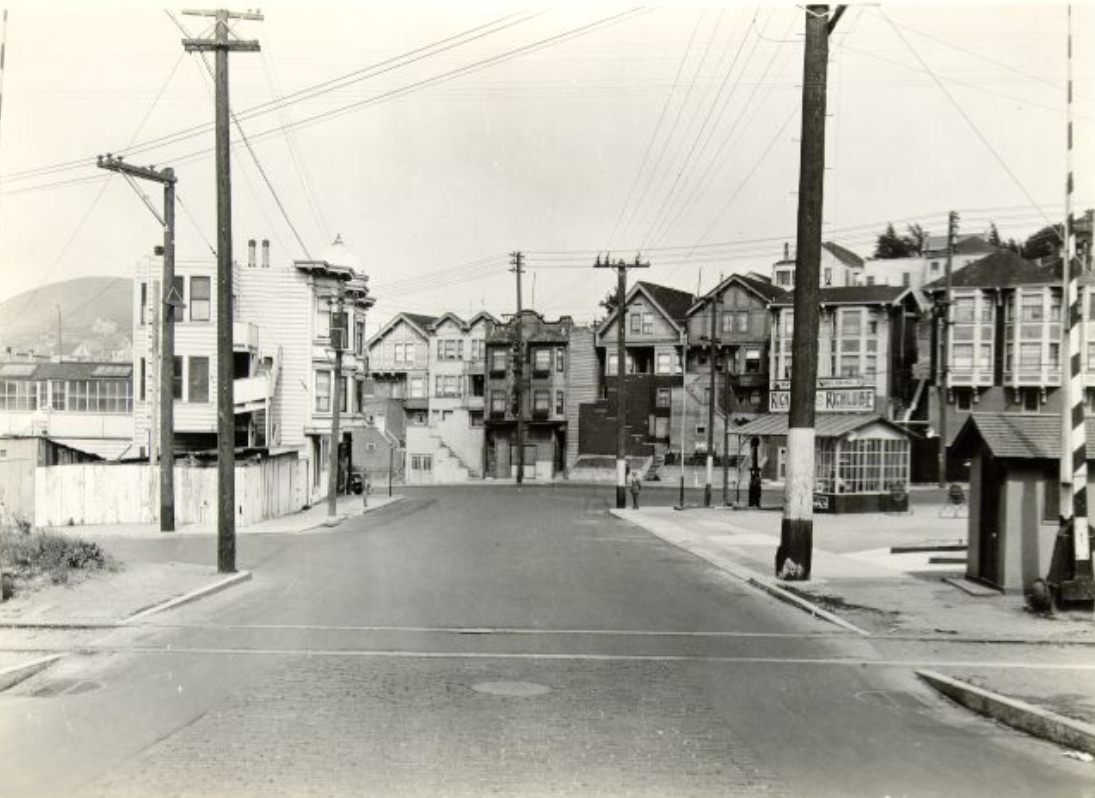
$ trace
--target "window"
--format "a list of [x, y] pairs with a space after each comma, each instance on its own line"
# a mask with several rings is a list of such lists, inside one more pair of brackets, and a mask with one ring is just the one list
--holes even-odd
[[1035, 412], [1039, 411], [1039, 394], [1037, 389], [1026, 389], [1023, 391], [1024, 411]]
[[146, 324], [146, 313], [148, 301], [148, 287], [146, 282], [142, 282], [140, 285], [140, 297], [139, 320], [139, 324], [142, 326]]
[[565, 415], [565, 393], [562, 391], [555, 391], [555, 415], [560, 416]]
[[331, 310], [329, 297], [317, 297], [315, 309], [315, 338], [329, 338], [331, 325]]
[[555, 367], [557, 372], [561, 373], [565, 371], [565, 349], [560, 347], [555, 350]]
[[190, 321], [210, 321], [211, 278], [207, 276], [191, 276], [190, 281]]
[[823, 285], [828, 286], [832, 285], [832, 268], [828, 267], [823, 270]]
[[656, 374], [670, 374], [674, 373], [674, 353], [670, 352], [658, 352], [656, 359]]
[[355, 413], [360, 413], [364, 412], [365, 402], [365, 393], [364, 389], [365, 383], [363, 380], [355, 380], [354, 385], [354, 403], [353, 408]]
[[654, 315], [651, 313], [644, 313], [642, 316], [642, 333], [645, 335], [654, 335]]
[[140, 401], [146, 401], [147, 363], [146, 359], [141, 357], [139, 363], [139, 395]]
[[1087, 343], [1087, 357], [1086, 370], [1095, 372], [1095, 343]]
[[1023, 295], [1021, 302], [1021, 320], [1025, 322], [1032, 321], [1042, 321], [1044, 318], [1042, 297], [1039, 293], [1032, 295]]
[[975, 301], [973, 297], [963, 297], [954, 300], [953, 322], [975, 322]]
[[1055, 369], [1060, 368], [1060, 344], [1056, 343], [1049, 343], [1049, 367]]
[[911, 284], [911, 277], [910, 273], [906, 271], [902, 273], [902, 287], [909, 287]]
[[492, 415], [505, 415], [505, 405], [506, 391], [496, 389], [491, 391], [490, 408]]
[[537, 372], [546, 372], [550, 371], [551, 365], [551, 360], [552, 350], [545, 348], [538, 348], [533, 351], [533, 369]]
[[1041, 364], [1041, 345], [1038, 343], [1021, 343], [1020, 347], [1019, 364], [1019, 368], [1038, 368]]
[[188, 401], [192, 403], [205, 403], [209, 401], [209, 358], [204, 356], [193, 356], [189, 358], [188, 383]]
[[36, 410], [38, 406], [38, 397], [37, 384], [33, 382], [17, 381], [0, 381], [0, 409], [7, 410]]
[[661, 408], [669, 408], [671, 405], [671, 389], [667, 388], [658, 388], [656, 392], [656, 407]]
[[978, 354], [977, 367], [980, 369], [992, 369], [992, 345], [981, 343], [978, 348]]
[[432, 455], [418, 454], [414, 454], [410, 456], [411, 464], [411, 470], [417, 472], [428, 473], [432, 471]]
[[546, 415], [549, 411], [550, 407], [550, 392], [546, 390], [535, 390], [533, 393], [533, 407], [534, 413]]
[[394, 346], [394, 364], [397, 366], [413, 366], [416, 356], [414, 343], [396, 343]]
[[721, 317], [720, 326], [721, 332], [728, 333], [732, 331], [733, 327], [733, 318], [735, 314], [728, 312], [724, 312]]
[[330, 412], [331, 408], [331, 375], [330, 371], [324, 370], [317, 370], [315, 374], [315, 412]]
[[458, 397], [462, 395], [462, 389], [460, 375], [437, 375], [435, 378], [435, 396], [440, 397]]
[[364, 353], [365, 345], [365, 322], [362, 320], [356, 320], [354, 327], [354, 351], [359, 355]]
[[1053, 322], [1057, 322], [1061, 321], [1061, 311], [1062, 307], [1061, 302], [1061, 297], [1059, 293], [1051, 294], [1050, 300], [1049, 315], [1049, 321]]
[[738, 312], [734, 314], [734, 332], [741, 333], [747, 333], [749, 329], [749, 313], [746, 311], [742, 312]]
[[51, 388], [50, 407], [55, 410], [65, 410], [65, 382], [62, 380], [55, 380], [51, 382]]
[[973, 365], [973, 344], [954, 344], [952, 348], [953, 366], [958, 369], [971, 369]]
[[990, 300], [982, 297], [981, 306], [981, 321], [990, 323], [994, 321], [994, 307]]
[[776, 272], [776, 285], [782, 287], [789, 287], [793, 285], [793, 272], [789, 270], [781, 270]]
[[484, 375], [474, 375], [470, 375], [470, 395], [473, 397], [477, 397], [481, 398], [485, 396], [485, 379]]
[[473, 339], [471, 342], [471, 359], [476, 362], [484, 360], [484, 339]]
[[424, 376], [412, 376], [409, 381], [409, 394], [410, 398], [426, 398], [426, 380]]
[[843, 310], [841, 313], [841, 336], [859, 336], [862, 330], [862, 312], [859, 310]]
[[176, 400], [183, 400], [183, 357], [177, 355], [173, 359], [174, 370], [173, 379], [173, 398]]
[[437, 349], [438, 359], [452, 361], [463, 359], [463, 340], [459, 339], [438, 339], [437, 344]]
[[185, 283], [185, 276], [174, 275], [173, 280], [173, 295], [172, 299], [177, 300], [180, 304], [173, 305], [173, 320], [176, 322], [184, 321], [185, 315], [185, 309], [182, 303], [184, 303]]
[[747, 348], [745, 351], [745, 373], [755, 374], [761, 372], [761, 350], [758, 348]]
[[866, 279], [866, 284], [867, 286], [871, 286], [875, 285], [875, 277], [873, 276], [867, 276]]
[[613, 352], [614, 353], [608, 353], [606, 359], [606, 376], [618, 375], [618, 354]]
[[484, 417], [482, 412], [469, 412], [469, 426], [473, 428], [482, 428], [484, 425]]
[[629, 317], [630, 322], [629, 327], [629, 333], [639, 334], [642, 330], [642, 313], [632, 313]]
[[938, 273], [940, 266], [940, 261], [931, 261], [930, 266], [930, 270], [932, 274]]
[[[909, 478], [909, 444], [907, 440], [894, 440], [865, 438], [853, 441], [843, 440], [839, 459], [835, 458], [834, 441], [819, 442], [817, 461], [817, 480], [819, 484], [843, 493], [881, 493], [887, 491], [895, 484], [907, 485]], [[833, 485], [834, 469], [836, 479]]]
[[491, 367], [491, 371], [496, 372], [505, 372], [507, 365], [507, 354], [505, 350], [501, 348], [491, 349], [490, 355]]
[[1005, 357], [1004, 370], [1009, 372], [1012, 371], [1014, 363], [1014, 344], [1008, 342], [1005, 347]]

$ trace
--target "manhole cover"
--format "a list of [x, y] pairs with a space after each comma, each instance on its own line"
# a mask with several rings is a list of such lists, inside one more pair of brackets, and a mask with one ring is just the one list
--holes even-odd
[[484, 682], [473, 685], [472, 689], [481, 693], [506, 697], [515, 697], [519, 698], [536, 696], [545, 694], [551, 691], [550, 687], [536, 683], [513, 681], [496, 681], [492, 682]]

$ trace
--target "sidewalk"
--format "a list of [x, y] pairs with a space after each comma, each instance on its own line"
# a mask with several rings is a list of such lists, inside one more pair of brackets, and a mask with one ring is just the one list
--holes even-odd
[[[967, 519], [939, 518], [935, 508], [916, 507], [911, 515], [815, 515], [811, 580], [802, 582], [783, 582], [774, 577], [774, 557], [780, 539], [781, 513], [713, 508], [674, 509], [654, 507], [610, 512], [699, 557], [742, 580], [822, 617], [826, 615], [846, 629], [877, 639], [1022, 644], [1039, 647], [1051, 669], [1053, 646], [1092, 646], [1089, 663], [1095, 660], [1095, 620], [1089, 612], [1060, 613], [1049, 619], [1027, 613], [1023, 596], [1007, 595], [966, 582], [963, 551], [891, 553], [891, 547], [965, 544]], [[957, 667], [940, 669], [944, 675], [1086, 724], [1095, 724], [1095, 670], [1061, 668], [1050, 673], [1039, 668]], [[1089, 728], [1084, 747], [1095, 754], [1095, 728]], [[993, 715], [1010, 724], [1016, 709]], [[930, 564], [932, 556], [949, 562]]]
[[[403, 496], [374, 495], [368, 497], [368, 506], [364, 508], [362, 496], [345, 496], [338, 498], [335, 524], [327, 524], [327, 503], [322, 502], [302, 511], [235, 528], [238, 535], [273, 534], [297, 534], [316, 531], [325, 531], [331, 526], [336, 526], [348, 518], [375, 511], [402, 500]], [[180, 525], [174, 532], [165, 533], [160, 531], [158, 523], [101, 525], [82, 525], [67, 527], [55, 527], [56, 531], [91, 540], [120, 537], [146, 539], [188, 536], [216, 536], [216, 519], [202, 523]]]

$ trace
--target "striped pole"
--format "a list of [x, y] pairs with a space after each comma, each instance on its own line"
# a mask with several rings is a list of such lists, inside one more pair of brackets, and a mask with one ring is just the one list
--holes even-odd
[[1067, 7], [1067, 88], [1066, 111], [1067, 141], [1063, 268], [1062, 273], [1062, 289], [1068, 311], [1064, 334], [1067, 346], [1069, 373], [1062, 376], [1062, 452], [1060, 472], [1061, 484], [1061, 529], [1065, 534], [1071, 526], [1073, 547], [1073, 579], [1091, 582], [1092, 572], [1087, 496], [1087, 459], [1085, 429], [1084, 388], [1081, 347], [1081, 311], [1078, 280], [1080, 268], [1076, 258], [1076, 243], [1072, 215], [1074, 184], [1073, 168], [1072, 81], [1072, 23], [1071, 6]]

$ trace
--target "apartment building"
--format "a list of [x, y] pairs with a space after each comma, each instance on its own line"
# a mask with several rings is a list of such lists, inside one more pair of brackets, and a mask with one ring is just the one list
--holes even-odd
[[404, 312], [393, 317], [366, 343], [370, 372], [369, 394], [366, 400], [366, 407], [378, 427], [404, 440], [409, 426], [427, 426], [429, 415], [429, 378], [431, 331], [438, 317]]
[[[1043, 264], [1027, 261], [1009, 250], [997, 251], [952, 274], [952, 296], [948, 312], [949, 329], [945, 365], [945, 403], [948, 446], [971, 412], [1015, 412], [1060, 413], [1063, 308], [1060, 259]], [[1088, 413], [1095, 411], [1095, 289], [1087, 275], [1082, 290], [1083, 351]], [[930, 359], [931, 386], [937, 386], [942, 375], [938, 356], [939, 324], [932, 324], [925, 358]], [[945, 281], [941, 279], [928, 283], [923, 289], [939, 316], [945, 304]], [[929, 420], [937, 427], [939, 416], [937, 391], [931, 391]]]
[[[340, 402], [342, 439], [340, 449], [341, 472], [351, 467], [353, 435], [365, 427], [364, 390], [367, 362], [364, 344], [365, 314], [373, 303], [360, 262], [339, 239], [316, 260], [271, 264], [268, 241], [263, 241], [261, 261], [257, 260], [256, 241], [249, 241], [247, 265], [233, 264], [233, 388], [236, 446], [281, 452], [295, 450], [308, 465], [309, 481], [306, 501], [325, 495], [327, 489], [332, 403]], [[211, 262], [177, 262], [170, 311], [175, 313], [173, 407], [176, 454], [216, 450], [217, 441], [217, 380], [216, 265]], [[134, 364], [136, 371], [133, 442], [141, 456], [156, 455], [158, 437], [160, 276], [163, 268], [159, 258], [148, 257], [139, 265], [134, 286]], [[344, 340], [341, 380], [333, 386], [334, 342]]]
[[[853, 252], [833, 242], [824, 242], [821, 246], [821, 253], [819, 278], [821, 287], [843, 287], [859, 285], [864, 282], [864, 259]], [[783, 290], [790, 290], [794, 288], [796, 261], [789, 244], [784, 244], [784, 257], [772, 266], [772, 284]]]
[[[572, 317], [562, 316], [556, 321], [548, 321], [536, 311], [526, 310], [504, 324], [496, 325], [485, 341], [487, 414], [485, 424], [485, 473], [493, 477], [516, 477], [519, 459], [516, 434], [518, 417], [524, 420], [524, 479], [550, 479], [566, 468], [568, 427], [568, 368], [570, 336], [575, 327]], [[524, 363], [519, 382], [514, 362], [520, 354]]]
[[[914, 257], [885, 259], [868, 259], [864, 264], [863, 285], [886, 285], [918, 289], [944, 275], [947, 253], [946, 236], [929, 236], [926, 240], [923, 254]], [[958, 236], [952, 259], [952, 273], [998, 250], [979, 235], [970, 234]]]
[[580, 408], [578, 432], [580, 454], [615, 454], [617, 447], [616, 419], [618, 415], [618, 334], [621, 321], [625, 326], [625, 406], [628, 454], [638, 456], [663, 456], [671, 447], [672, 415], [675, 394], [678, 404], [681, 387], [681, 357], [686, 329], [686, 317], [693, 300], [692, 294], [649, 282], [637, 281], [627, 293], [622, 314], [616, 308], [596, 327], [594, 342], [600, 374], [601, 398]]

